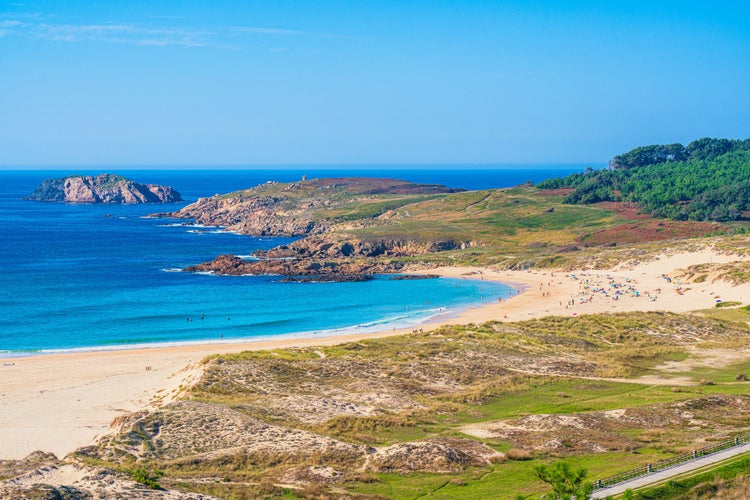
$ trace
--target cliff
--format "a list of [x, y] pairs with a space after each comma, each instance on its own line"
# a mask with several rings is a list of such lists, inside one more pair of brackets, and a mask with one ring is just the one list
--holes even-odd
[[118, 203], [127, 204], [150, 203], [164, 203], [182, 201], [181, 194], [171, 187], [154, 184], [141, 184], [117, 175], [107, 174], [101, 174], [97, 176], [69, 176], [61, 178], [44, 180], [25, 200], [41, 201], [79, 203]]

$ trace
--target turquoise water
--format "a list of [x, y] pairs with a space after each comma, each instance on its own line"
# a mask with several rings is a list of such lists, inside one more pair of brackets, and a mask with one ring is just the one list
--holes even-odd
[[[181, 267], [211, 259], [222, 252], [242, 255], [292, 241], [286, 238], [258, 238], [227, 233], [213, 228], [186, 226], [180, 221], [143, 217], [152, 212], [174, 210], [185, 205], [72, 205], [21, 201], [49, 172], [1, 172], [0, 199], [0, 352], [6, 355], [20, 352], [116, 348], [147, 344], [169, 344], [259, 338], [285, 334], [324, 335], [348, 332], [363, 332], [417, 325], [430, 317], [513, 294], [509, 286], [481, 281], [443, 279], [395, 282], [385, 275], [363, 283], [280, 283], [277, 276], [229, 277], [174, 272]], [[190, 202], [198, 197], [252, 185], [272, 176], [279, 180], [299, 179], [299, 172], [273, 173], [141, 172], [127, 174], [141, 182], [162, 182], [175, 186]]]

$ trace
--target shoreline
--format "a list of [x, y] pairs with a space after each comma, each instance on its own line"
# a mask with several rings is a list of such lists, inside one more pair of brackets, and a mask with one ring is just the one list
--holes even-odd
[[[95, 442], [97, 437], [106, 434], [115, 418], [134, 411], [154, 409], [173, 400], [199, 378], [202, 372], [200, 362], [208, 355], [298, 347], [325, 346], [412, 333], [416, 328], [386, 328], [373, 332], [358, 332], [337, 335], [244, 341], [227, 340], [219, 343], [97, 351], [53, 353], [5, 358], [0, 364], [0, 459], [19, 459], [36, 450], [50, 451], [61, 457], [78, 448]], [[722, 282], [682, 283], [665, 280], [664, 274], [702, 262], [729, 262], [740, 258], [706, 250], [696, 252], [660, 256], [651, 261], [632, 265], [624, 269], [565, 271], [548, 270], [502, 271], [476, 267], [444, 267], [426, 271], [448, 277], [503, 282], [521, 292], [501, 301], [486, 302], [453, 314], [437, 315], [417, 328], [427, 332], [445, 325], [476, 324], [491, 320], [519, 321], [551, 316], [570, 316], [607, 312], [655, 311], [686, 312], [714, 307], [716, 300], [750, 302], [750, 283], [734, 286]]]
[[[111, 424], [116, 418], [135, 411], [155, 409], [173, 400], [198, 380], [202, 372], [200, 362], [209, 355], [301, 347], [326, 346], [392, 336], [410, 334], [419, 329], [430, 331], [447, 324], [453, 324], [485, 307], [486, 303], [474, 303], [456, 310], [441, 312], [407, 326], [377, 325], [374, 330], [302, 336], [294, 333], [253, 339], [212, 340], [171, 345], [141, 346], [26, 353], [0, 356], [0, 460], [20, 459], [37, 450], [51, 452], [61, 458], [78, 448], [91, 444], [111, 430]], [[518, 287], [501, 281], [517, 292], [505, 301], [518, 297]], [[459, 276], [466, 279], [479, 279], [474, 276]]]
[[[94, 353], [177, 348], [195, 346], [215, 346], [250, 345], [262, 342], [289, 341], [308, 339], [313, 340], [354, 335], [368, 336], [385, 331], [407, 331], [416, 327], [432, 326], [444, 322], [442, 318], [449, 319], [456, 318], [466, 311], [484, 307], [487, 303], [479, 301], [448, 307], [441, 307], [437, 310], [427, 310], [423, 316], [417, 316], [407, 319], [401, 318], [392, 320], [388, 318], [376, 319], [368, 323], [318, 330], [299, 331], [275, 334], [265, 334], [252, 337], [232, 337], [224, 339], [203, 339], [166, 341], [162, 342], [73, 347], [67, 348], [52, 348], [0, 351], [0, 362], [5, 363], [20, 358], [70, 354]], [[511, 294], [506, 301], [524, 292], [526, 287], [518, 283], [508, 283], [497, 280], [488, 280], [494, 283], [507, 286]], [[439, 278], [464, 279], [479, 282], [482, 280], [474, 276], [441, 276]], [[424, 274], [421, 272], [410, 272], [405, 274]], [[440, 274], [436, 268], [433, 274]]]

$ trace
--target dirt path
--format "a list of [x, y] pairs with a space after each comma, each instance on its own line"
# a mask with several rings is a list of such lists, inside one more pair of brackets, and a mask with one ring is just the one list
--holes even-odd
[[745, 444], [732, 448], [668, 469], [632, 480], [607, 488], [594, 492], [591, 498], [597, 499], [620, 494], [624, 492], [628, 489], [634, 489], [661, 482], [686, 473], [703, 468], [707, 466], [750, 451], [750, 442]]
[[605, 381], [609, 382], [648, 385], [671, 386], [694, 386], [699, 384], [689, 377], [682, 376], [678, 376], [667, 378], [660, 377], [656, 375], [646, 375], [636, 378], [623, 378], [601, 377], [576, 375], [565, 373], [542, 372], [506, 367], [508, 371], [543, 377], [550, 377], [567, 378], [596, 381]]

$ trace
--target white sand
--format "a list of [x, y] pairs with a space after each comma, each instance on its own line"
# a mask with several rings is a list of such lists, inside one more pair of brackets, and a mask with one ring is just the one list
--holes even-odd
[[[724, 301], [750, 302], [750, 284], [734, 286], [724, 282], [683, 283], [673, 278], [670, 283], [660, 275], [671, 276], [676, 270], [702, 263], [723, 263], [740, 260], [737, 256], [722, 255], [708, 250], [698, 252], [684, 253], [668, 256], [660, 256], [657, 260], [622, 269], [572, 271], [568, 272], [536, 270], [524, 271], [494, 271], [486, 269], [453, 267], [436, 269], [429, 272], [445, 276], [477, 279], [481, 278], [525, 286], [525, 293], [500, 303], [487, 301], [482, 307], [471, 309], [457, 316], [453, 322], [462, 324], [492, 320], [518, 321], [552, 315], [567, 316], [607, 312], [654, 311], [687, 312], [714, 307], [718, 298]], [[589, 288], [603, 288], [607, 290], [607, 295], [590, 291], [585, 288], [587, 279]], [[622, 293], [616, 302], [612, 298], [616, 289]], [[638, 298], [628, 291], [628, 286], [639, 292]], [[611, 281], [623, 288], [610, 288]], [[568, 305], [568, 300], [574, 300], [575, 305]]]
[[[97, 436], [107, 432], [113, 418], [135, 410], [155, 407], [171, 399], [200, 375], [199, 361], [208, 354], [311, 345], [325, 345], [408, 332], [390, 330], [374, 334], [343, 335], [338, 337], [260, 341], [241, 344], [219, 344], [98, 352], [71, 353], [0, 359], [0, 459], [18, 459], [35, 450], [50, 451], [61, 457], [77, 448], [94, 442]], [[501, 281], [526, 288], [525, 292], [501, 303], [494, 300], [451, 317], [439, 318], [423, 327], [425, 331], [443, 324], [462, 324], [496, 320], [518, 321], [550, 315], [578, 315], [587, 313], [660, 310], [683, 312], [713, 307], [718, 295], [725, 301], [750, 302], [750, 285], [732, 286], [725, 283], [709, 283], [680, 285], [676, 282], [669, 283], [660, 276], [694, 264], [726, 262], [739, 259], [706, 250], [666, 257], [626, 269], [570, 272], [530, 271], [499, 272], [474, 268], [441, 268], [430, 272], [447, 276]], [[588, 279], [590, 288], [604, 287], [609, 294], [593, 293], [585, 288]], [[624, 292], [617, 301], [612, 299], [615, 289]], [[618, 289], [610, 287], [610, 281], [623, 286]], [[575, 305], [566, 305], [572, 299]]]

